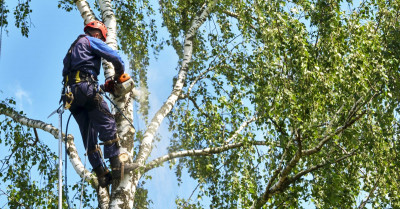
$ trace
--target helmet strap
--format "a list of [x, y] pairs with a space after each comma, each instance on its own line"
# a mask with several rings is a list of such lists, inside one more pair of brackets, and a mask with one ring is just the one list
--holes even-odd
[[102, 37], [101, 31], [90, 30], [86, 30], [86, 33], [92, 37], [97, 38], [101, 40], [105, 41], [103, 35]]

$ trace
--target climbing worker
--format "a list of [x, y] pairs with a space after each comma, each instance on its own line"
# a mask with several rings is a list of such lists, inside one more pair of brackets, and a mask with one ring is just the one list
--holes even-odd
[[[112, 178], [120, 178], [124, 171], [127, 172], [136, 168], [132, 163], [126, 164], [120, 160], [120, 148], [115, 119], [111, 113], [107, 104], [99, 93], [98, 82], [97, 78], [100, 72], [101, 62], [101, 57], [112, 63], [115, 69], [115, 76], [106, 79], [105, 85], [105, 91], [109, 92], [113, 91], [115, 82], [124, 72], [124, 63], [116, 50], [111, 49], [105, 42], [107, 37], [107, 28], [101, 21], [92, 21], [84, 27], [85, 34], [79, 35], [70, 48], [63, 61], [64, 66], [62, 75], [64, 79], [63, 98], [65, 108], [69, 109], [78, 124], [89, 161], [98, 178], [99, 184], [102, 188], [108, 186], [111, 182]], [[97, 135], [104, 145], [104, 158], [109, 158], [112, 170], [111, 174], [103, 162], [101, 150], [98, 144]]]

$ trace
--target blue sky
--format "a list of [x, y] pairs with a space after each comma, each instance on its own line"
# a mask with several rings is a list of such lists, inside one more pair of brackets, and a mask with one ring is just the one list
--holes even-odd
[[[3, 30], [0, 63], [0, 91], [0, 100], [11, 96], [16, 100], [18, 110], [23, 110], [29, 118], [40, 120], [58, 127], [58, 118], [56, 114], [47, 120], [47, 116], [58, 107], [61, 85], [62, 61], [70, 45], [83, 30], [83, 21], [78, 11], [67, 12], [57, 8], [57, 1], [32, 1], [31, 5], [33, 12], [30, 17], [33, 24], [28, 38], [22, 36], [19, 30], [15, 27], [13, 18], [9, 18], [8, 34]], [[175, 199], [179, 194], [180, 198], [188, 198], [197, 185], [194, 181], [184, 178], [185, 183], [178, 187], [174, 171], [169, 169], [167, 163], [165, 166], [151, 171], [152, 178], [144, 187], [149, 189], [149, 195], [153, 202], [152, 208], [176, 208]], [[177, 58], [174, 51], [168, 48], [161, 53], [157, 61], [152, 60], [149, 69], [150, 106], [151, 104], [150, 118], [161, 105], [171, 90], [171, 85], [172, 78], [176, 73]], [[159, 131], [163, 138], [154, 150], [151, 158], [166, 154], [166, 147], [169, 141], [168, 133], [165, 123]], [[40, 140], [50, 146], [53, 152], [58, 153], [57, 140], [51, 135], [43, 131], [39, 131]], [[74, 135], [79, 152], [83, 154], [83, 147], [79, 131], [75, 121], [71, 120], [68, 132]], [[68, 184], [75, 183], [78, 179], [73, 168], [68, 166]], [[15, 7], [16, 1], [7, 1], [10, 11]], [[67, 117], [69, 112], [63, 115], [64, 131]], [[135, 123], [136, 128], [143, 129], [143, 125]], [[87, 168], [92, 168], [87, 162]], [[125, 56], [123, 61], [128, 62]]]

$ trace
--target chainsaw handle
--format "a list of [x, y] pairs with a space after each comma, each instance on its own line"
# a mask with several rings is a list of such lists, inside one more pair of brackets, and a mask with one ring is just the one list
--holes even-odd
[[121, 75], [120, 75], [117, 80], [119, 83], [122, 83], [130, 79], [131, 77], [130, 78], [129, 74], [125, 73]]

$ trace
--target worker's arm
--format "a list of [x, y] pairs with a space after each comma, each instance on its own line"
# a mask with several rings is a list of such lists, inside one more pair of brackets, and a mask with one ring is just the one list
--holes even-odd
[[90, 43], [90, 46], [94, 53], [102, 57], [108, 61], [112, 63], [115, 69], [115, 73], [116, 75], [120, 75], [124, 73], [124, 63], [119, 55], [116, 50], [114, 50], [106, 44], [101, 40], [93, 37], [87, 36], [88, 39]]

